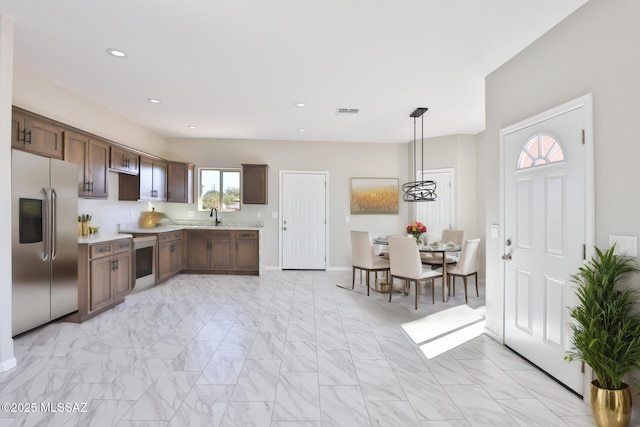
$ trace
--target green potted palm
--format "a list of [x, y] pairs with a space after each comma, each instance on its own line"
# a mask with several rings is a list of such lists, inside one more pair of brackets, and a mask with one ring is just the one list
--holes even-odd
[[625, 375], [640, 366], [640, 315], [633, 309], [638, 299], [638, 293], [632, 289], [620, 289], [617, 285], [620, 279], [628, 274], [640, 271], [636, 258], [614, 255], [615, 245], [604, 252], [595, 247], [596, 255], [572, 276], [579, 302], [577, 306], [571, 309], [570, 314], [574, 321], [571, 326], [573, 330], [573, 350], [569, 351], [566, 357], [568, 361], [579, 360], [590, 366], [596, 378], [591, 384], [591, 402], [592, 412], [598, 426], [629, 426], [631, 414], [631, 395], [628, 385], [624, 383]]

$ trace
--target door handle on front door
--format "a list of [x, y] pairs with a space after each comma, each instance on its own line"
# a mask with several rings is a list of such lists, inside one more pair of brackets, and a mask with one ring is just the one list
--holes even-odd
[[[512, 257], [510, 253], [506, 253], [500, 258], [503, 260], [507, 261], [511, 261]], [[512, 242], [510, 238], [507, 238], [505, 242], [506, 247], [510, 247], [512, 244]]]

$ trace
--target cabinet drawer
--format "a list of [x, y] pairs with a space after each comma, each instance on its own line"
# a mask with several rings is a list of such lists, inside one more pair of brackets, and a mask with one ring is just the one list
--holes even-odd
[[212, 240], [232, 240], [233, 238], [233, 231], [210, 231], [210, 236]]
[[114, 241], [114, 253], [129, 252], [132, 248], [132, 243], [131, 239], [120, 239], [122, 240], [118, 240]]
[[97, 244], [91, 245], [90, 250], [90, 258], [94, 259], [95, 258], [100, 258], [106, 256], [112, 255], [114, 251], [114, 246], [113, 242], [107, 242], [109, 243]]
[[167, 232], [158, 234], [158, 239], [159, 243], [162, 243], [169, 242], [182, 239], [182, 233], [183, 233], [180, 229], [179, 231]]
[[249, 230], [247, 231], [236, 231], [235, 234], [236, 239], [250, 239], [254, 240], [258, 239], [258, 231]]

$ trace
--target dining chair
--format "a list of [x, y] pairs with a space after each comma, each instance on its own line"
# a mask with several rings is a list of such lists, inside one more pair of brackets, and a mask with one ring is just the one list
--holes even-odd
[[389, 295], [389, 303], [392, 299], [394, 278], [402, 279], [405, 283], [405, 288], [409, 287], [406, 293], [410, 292], [411, 282], [415, 282], [415, 309], [418, 309], [419, 287], [419, 283], [423, 281], [430, 281], [432, 297], [432, 303], [435, 303], [435, 296], [434, 279], [443, 275], [434, 270], [424, 268], [421, 261], [419, 251], [414, 238], [410, 236], [406, 237], [402, 236], [389, 236], [388, 241], [389, 246], [390, 262], [391, 289]]
[[389, 280], [390, 265], [389, 261], [375, 255], [369, 232], [365, 231], [351, 231], [352, 261], [352, 290], [355, 286], [355, 277], [356, 269], [360, 269], [360, 272], [365, 271], [366, 277], [367, 295], [370, 295], [370, 273], [374, 271], [376, 280], [378, 272], [386, 272], [387, 283]]
[[[464, 239], [464, 230], [450, 229], [444, 229], [442, 232], [440, 242], [445, 243], [452, 242], [458, 246], [462, 246]], [[442, 266], [442, 256], [433, 254], [423, 253], [421, 256], [422, 263], [431, 265], [433, 270]], [[450, 264], [458, 262], [459, 255], [455, 253], [446, 253], [445, 258], [447, 264]]]
[[456, 265], [447, 268], [447, 281], [453, 280], [452, 286], [449, 286], [449, 290], [453, 289], [453, 293], [455, 296], [455, 277], [462, 277], [465, 291], [465, 302], [468, 302], [467, 287], [467, 280], [470, 275], [475, 277], [476, 294], [479, 298], [477, 271], [478, 273], [478, 256], [480, 239], [472, 239], [465, 241], [462, 247], [458, 261]]

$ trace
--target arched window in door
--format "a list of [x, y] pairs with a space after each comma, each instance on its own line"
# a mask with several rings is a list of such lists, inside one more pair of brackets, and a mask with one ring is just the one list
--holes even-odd
[[520, 154], [517, 169], [525, 169], [531, 167], [539, 166], [557, 162], [565, 161], [564, 152], [558, 141], [550, 134], [539, 133], [530, 137], [525, 144], [523, 149]]

